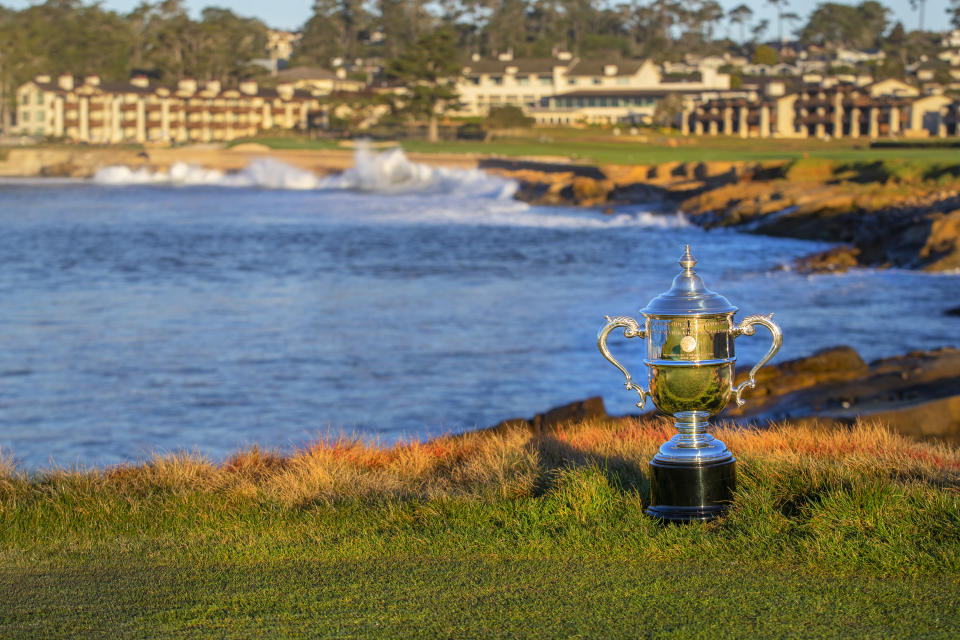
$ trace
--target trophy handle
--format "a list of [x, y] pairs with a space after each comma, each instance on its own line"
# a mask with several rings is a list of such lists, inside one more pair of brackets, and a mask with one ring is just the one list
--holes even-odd
[[755, 388], [757, 382], [755, 377], [758, 370], [770, 360], [778, 351], [782, 344], [782, 330], [772, 319], [772, 313], [767, 316], [759, 315], [752, 315], [745, 317], [742, 321], [733, 331], [733, 337], [735, 338], [741, 335], [750, 336], [754, 335], [755, 331], [754, 325], [763, 325], [770, 330], [772, 337], [772, 344], [769, 350], [763, 358], [753, 366], [749, 373], [748, 379], [741, 383], [735, 390], [735, 397], [737, 406], [743, 406], [746, 402], [740, 397], [747, 388], [751, 389]]
[[608, 335], [616, 328], [624, 328], [624, 337], [629, 338], [638, 337], [642, 339], [646, 338], [646, 331], [640, 327], [637, 321], [630, 317], [620, 316], [612, 318], [605, 316], [607, 323], [598, 334], [598, 347], [604, 357], [622, 372], [625, 377], [625, 389], [630, 390], [636, 390], [640, 397], [640, 402], [636, 403], [637, 407], [642, 409], [645, 405], [648, 392], [635, 384], [629, 372], [610, 352], [606, 343]]

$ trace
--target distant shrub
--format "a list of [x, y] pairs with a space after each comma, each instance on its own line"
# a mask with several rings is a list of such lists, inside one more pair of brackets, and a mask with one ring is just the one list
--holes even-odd
[[753, 56], [753, 64], [759, 64], [774, 65], [779, 62], [779, 56], [776, 50], [767, 45], [758, 45], [754, 51]]
[[469, 122], [459, 126], [456, 131], [456, 135], [457, 139], [468, 140], [485, 140], [487, 133], [482, 124], [474, 122]]
[[515, 106], [505, 106], [492, 108], [491, 109], [485, 121], [486, 128], [496, 129], [519, 128], [531, 126], [535, 122], [533, 118], [526, 116], [520, 108]]

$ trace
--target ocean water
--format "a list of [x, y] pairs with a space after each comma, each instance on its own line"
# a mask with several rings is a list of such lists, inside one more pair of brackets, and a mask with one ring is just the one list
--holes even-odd
[[[106, 465], [135, 460], [160, 452], [189, 449], [217, 459], [251, 443], [282, 450], [340, 434], [387, 442], [483, 427], [600, 393], [612, 414], [636, 411], [617, 371], [599, 355], [594, 341], [606, 315], [632, 314], [670, 286], [684, 243], [691, 244], [706, 283], [742, 309], [738, 315], [775, 312], [786, 339], [776, 362], [839, 344], [852, 345], [867, 359], [958, 343], [958, 321], [941, 313], [958, 302], [960, 276], [891, 271], [857, 271], [841, 275], [805, 276], [773, 268], [825, 245], [692, 227], [682, 216], [650, 206], [618, 207], [612, 216], [597, 210], [533, 207], [512, 199], [515, 184], [474, 171], [438, 170], [411, 164], [400, 154], [362, 154], [355, 169], [328, 180], [265, 159], [232, 176], [179, 165], [163, 175], [109, 167], [90, 180], [0, 180], [0, 446], [24, 468]], [[611, 339], [613, 352], [644, 381], [642, 342]], [[766, 352], [770, 335], [760, 327], [755, 336], [737, 339], [739, 361], [754, 362]]]

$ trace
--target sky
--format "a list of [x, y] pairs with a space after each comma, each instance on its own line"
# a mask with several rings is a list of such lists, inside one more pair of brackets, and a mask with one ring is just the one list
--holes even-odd
[[[311, 13], [312, 0], [273, 0], [266, 2], [251, 0], [236, 0], [232, 2], [219, 2], [215, 0], [186, 0], [185, 4], [194, 16], [198, 16], [201, 9], [207, 6], [216, 6], [228, 8], [240, 15], [260, 18], [270, 27], [282, 29], [296, 29], [308, 19]], [[776, 37], [776, 10], [765, 0], [718, 0], [726, 11], [742, 2], [754, 9], [754, 22], [764, 18], [770, 20], [769, 38]], [[930, 30], [943, 30], [948, 28], [946, 10], [949, 0], [926, 0], [925, 29]], [[902, 21], [909, 31], [918, 27], [918, 14], [910, 8], [909, 0], [879, 0], [892, 10], [891, 22]], [[796, 13], [805, 20], [821, 0], [788, 0], [788, 10]], [[102, 0], [102, 6], [123, 13], [131, 11], [142, 0]], [[28, 0], [0, 0], [0, 5], [16, 9], [39, 3]], [[735, 27], [729, 34], [735, 38], [739, 36], [739, 30]], [[722, 27], [719, 35], [725, 34]], [[859, 2], [849, 2], [845, 4], [856, 4]]]

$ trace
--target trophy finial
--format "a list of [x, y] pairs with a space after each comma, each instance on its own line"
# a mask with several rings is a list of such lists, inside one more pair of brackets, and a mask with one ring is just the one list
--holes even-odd
[[697, 261], [691, 252], [689, 243], [685, 247], [684, 255], [680, 259], [679, 263], [686, 271], [691, 272]]

